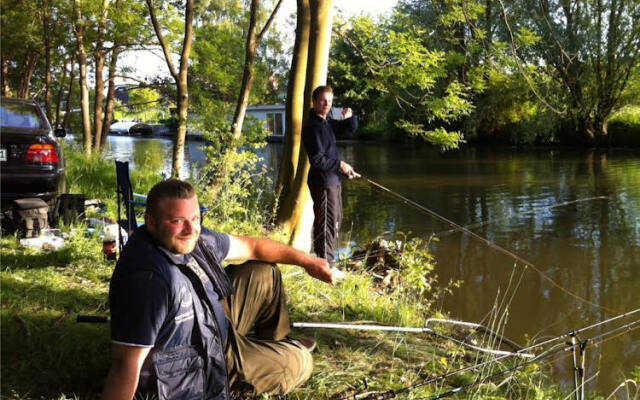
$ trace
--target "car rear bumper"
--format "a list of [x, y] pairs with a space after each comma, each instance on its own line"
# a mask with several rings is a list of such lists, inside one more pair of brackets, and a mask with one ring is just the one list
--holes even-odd
[[16, 172], [6, 173], [4, 170], [0, 176], [1, 186], [1, 194], [2, 202], [9, 201], [19, 198], [37, 197], [47, 200], [57, 196], [62, 175], [60, 172], [39, 172], [17, 173]]

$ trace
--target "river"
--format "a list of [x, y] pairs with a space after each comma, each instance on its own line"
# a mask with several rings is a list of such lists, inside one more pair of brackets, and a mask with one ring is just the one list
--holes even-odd
[[[462, 286], [446, 297], [442, 307], [452, 318], [485, 323], [495, 303], [511, 296], [505, 335], [521, 343], [532, 338], [542, 339], [568, 332], [640, 306], [640, 151], [542, 150], [519, 151], [508, 148], [474, 147], [443, 153], [427, 146], [374, 144], [346, 144], [340, 146], [345, 159], [366, 177], [462, 226], [467, 226], [477, 237], [459, 230], [452, 232], [452, 225], [437, 220], [360, 180], [346, 181], [343, 190], [345, 215], [341, 235], [341, 246], [366, 243], [377, 237], [395, 239], [398, 232], [427, 239], [435, 234], [439, 239], [431, 244], [440, 281], [463, 280]], [[587, 379], [598, 373], [587, 386], [608, 394], [636, 366], [640, 366], [640, 330], [633, 329], [586, 351]], [[142, 166], [151, 154], [163, 158], [166, 172], [170, 167], [171, 141], [160, 139], [134, 139], [126, 137], [109, 137], [111, 155]], [[568, 388], [572, 381], [571, 357], [553, 361], [553, 375]], [[192, 170], [205, 162], [201, 142], [187, 142], [186, 169]], [[264, 151], [265, 163], [275, 169], [282, 145], [270, 144]], [[586, 339], [624, 324], [617, 322], [586, 332], [579, 337]], [[512, 253], [515, 257], [490, 246], [478, 236]], [[524, 270], [522, 259], [533, 265]], [[625, 322], [639, 319], [637, 314]]]

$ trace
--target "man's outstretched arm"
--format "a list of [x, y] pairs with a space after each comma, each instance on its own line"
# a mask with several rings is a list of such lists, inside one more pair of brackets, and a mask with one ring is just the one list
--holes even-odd
[[269, 239], [230, 235], [230, 246], [226, 260], [258, 260], [271, 263], [280, 263], [302, 266], [309, 275], [327, 283], [333, 283], [333, 275], [328, 263], [325, 259], [313, 256], [276, 241]]
[[112, 363], [104, 388], [102, 396], [102, 400], [131, 400], [135, 393], [138, 383], [141, 368], [143, 363], [151, 348], [147, 347], [128, 346], [114, 343], [112, 349]]

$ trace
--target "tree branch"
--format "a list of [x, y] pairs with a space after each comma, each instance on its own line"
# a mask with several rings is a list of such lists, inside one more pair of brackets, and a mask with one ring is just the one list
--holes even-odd
[[171, 74], [174, 78], [174, 79], [178, 80], [178, 72], [175, 68], [172, 60], [170, 50], [165, 38], [161, 31], [156, 15], [155, 8], [153, 4], [154, 0], [146, 0], [154, 30], [159, 41], [162, 49], [165, 56], [165, 60], [167, 64]]
[[261, 42], [263, 37], [268, 30], [282, 4], [283, 0], [278, 0], [278, 2], [275, 7], [271, 14], [267, 20], [263, 28], [257, 36], [257, 42], [259, 43]]

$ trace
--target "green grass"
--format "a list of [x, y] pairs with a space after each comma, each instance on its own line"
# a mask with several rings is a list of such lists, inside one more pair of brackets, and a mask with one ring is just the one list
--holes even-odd
[[67, 246], [59, 251], [46, 253], [20, 248], [15, 237], [2, 237], [0, 282], [2, 286], [0, 316], [2, 327], [2, 354], [1, 385], [3, 395], [19, 398], [32, 398], [42, 395], [52, 399], [63, 393], [74, 393], [83, 396], [97, 393], [106, 374], [109, 358], [108, 327], [75, 323], [75, 317], [79, 314], [105, 314], [108, 309], [107, 302], [108, 284], [113, 267], [102, 260], [101, 242], [96, 237], [85, 237], [80, 233], [73, 233], [67, 241]]

